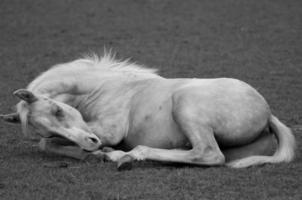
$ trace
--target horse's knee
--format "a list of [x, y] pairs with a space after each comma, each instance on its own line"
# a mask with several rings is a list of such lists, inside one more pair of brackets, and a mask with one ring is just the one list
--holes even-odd
[[225, 163], [225, 157], [222, 153], [221, 151], [217, 150], [210, 149], [206, 150], [201, 150], [197, 148], [195, 150], [194, 147], [191, 151], [191, 154], [190, 159], [192, 163], [200, 164], [217, 165], [221, 165]]
[[137, 160], [145, 160], [147, 156], [148, 152], [148, 147], [141, 145], [136, 146], [133, 150], [131, 150], [128, 154], [133, 157]]

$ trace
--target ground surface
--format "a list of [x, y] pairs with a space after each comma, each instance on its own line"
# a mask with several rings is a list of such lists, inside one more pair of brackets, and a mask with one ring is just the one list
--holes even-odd
[[[11, 94], [15, 89], [24, 88], [33, 78], [53, 64], [74, 59], [83, 53], [91, 51], [102, 52], [104, 45], [117, 51], [120, 57], [131, 57], [140, 63], [159, 68], [164, 77], [235, 77], [250, 83], [263, 94], [271, 106], [273, 113], [293, 129], [299, 146], [296, 160], [289, 164], [270, 165], [240, 170], [229, 169], [224, 167], [205, 168], [171, 165], [150, 162], [136, 163], [131, 171], [117, 172], [114, 163], [101, 163], [93, 160], [81, 162], [40, 152], [35, 144], [23, 140], [19, 126], [13, 126], [0, 122], [0, 199], [160, 199], [302, 199], [302, 159], [301, 154], [302, 130], [296, 127], [302, 124], [302, 1], [265, 0], [253, 1], [244, 0], [212, 1], [155, 0], [145, 1], [134, 0], [128, 1], [76, 1], [68, 0], [44, 1], [0, 0], [0, 112], [5, 113], [13, 111], [12, 106], [18, 101]], [[58, 161], [67, 162], [68, 168], [54, 168], [45, 166]]]

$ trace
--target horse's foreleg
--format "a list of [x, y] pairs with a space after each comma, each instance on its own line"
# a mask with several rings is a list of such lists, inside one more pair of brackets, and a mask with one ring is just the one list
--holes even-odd
[[109, 161], [116, 162], [124, 156], [128, 154], [127, 153], [123, 151], [119, 150], [113, 150], [113, 149], [109, 151], [102, 149], [103, 150], [98, 150], [91, 153], [94, 155], [98, 158], [100, 158], [104, 160]]
[[[117, 150], [109, 152], [105, 152], [100, 150], [92, 153], [97, 156], [104, 157], [108, 160], [115, 162], [118, 162], [118, 166], [125, 162], [134, 161], [134, 160], [138, 161], [149, 160], [169, 162], [187, 163], [191, 164], [212, 165], [219, 164], [215, 159], [211, 158], [207, 158], [205, 157], [201, 158], [196, 150], [192, 149], [193, 150], [170, 149], [163, 149], [153, 148], [145, 146], [140, 145], [128, 152]], [[125, 157], [129, 157], [126, 160]], [[215, 157], [213, 154], [212, 157]]]
[[130, 163], [133, 161], [151, 160], [156, 161], [172, 162], [193, 164], [200, 165], [219, 165], [224, 164], [224, 159], [223, 155], [218, 154], [209, 147], [205, 149], [199, 149], [199, 147], [193, 148], [191, 150], [171, 149], [162, 149], [154, 148], [140, 145], [128, 152], [121, 151], [119, 150], [108, 152], [101, 151], [101, 150], [93, 152], [93, 154], [99, 157], [106, 158], [104, 159], [119, 163], [118, 164], [118, 169], [128, 168]]
[[56, 142], [56, 140], [51, 138], [42, 138], [39, 143], [39, 148], [44, 151], [57, 154], [60, 155], [70, 157], [81, 160], [83, 160], [88, 157], [91, 153], [83, 151], [82, 149], [77, 146], [66, 146], [59, 142]]

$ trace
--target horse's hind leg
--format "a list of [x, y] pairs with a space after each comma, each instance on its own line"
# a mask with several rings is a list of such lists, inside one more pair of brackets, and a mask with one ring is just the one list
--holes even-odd
[[184, 163], [200, 165], [217, 165], [224, 164], [224, 159], [223, 154], [221, 157], [214, 154], [209, 153], [203, 155], [198, 152], [201, 150], [194, 149], [194, 148], [190, 150], [172, 149], [161, 149], [155, 148], [139, 145], [129, 152], [125, 153], [124, 154], [124, 155], [119, 157], [118, 162], [118, 167], [120, 167], [126, 162], [127, 162], [135, 160], [141, 161], [139, 160], [147, 160], [160, 161], [169, 162]]
[[201, 120], [205, 119], [198, 115], [195, 108], [188, 106], [187, 102], [181, 102], [177, 104], [176, 109], [173, 113], [174, 118], [176, 122], [179, 126], [182, 131], [187, 137], [192, 147], [189, 158], [191, 163], [203, 165], [220, 165], [225, 163], [225, 158], [220, 149], [218, 145], [214, 136], [213, 130]]
[[274, 153], [274, 149], [276, 146], [277, 141], [273, 134], [268, 131], [264, 131], [256, 140], [249, 144], [243, 146], [235, 147], [224, 149], [222, 151], [226, 158], [226, 162], [230, 162], [231, 161], [236, 160], [250, 156], [259, 155], [265, 155], [270, 156]]
[[177, 107], [177, 111], [173, 113], [176, 122], [187, 137], [192, 145], [192, 149], [188, 150], [170, 149], [172, 150], [152, 148], [145, 146], [138, 146], [131, 151], [125, 154], [124, 157], [120, 157], [120, 161], [118, 163], [118, 167], [122, 167], [126, 163], [133, 160], [148, 160], [163, 161], [183, 163], [193, 164], [200, 165], [221, 165], [225, 163], [225, 158], [220, 150], [218, 145], [215, 139], [212, 129], [204, 124], [199, 117], [195, 115], [194, 108], [192, 110], [187, 108], [187, 107], [183, 110], [179, 104]]
[[194, 163], [204, 165], [215, 165], [224, 164], [225, 158], [220, 149], [217, 143], [212, 128], [206, 122], [210, 119], [202, 111], [202, 105], [197, 104], [200, 100], [198, 95], [180, 92], [173, 95], [173, 111], [172, 113], [175, 121], [178, 125], [182, 131], [187, 137], [192, 146], [191, 157], [194, 157]]

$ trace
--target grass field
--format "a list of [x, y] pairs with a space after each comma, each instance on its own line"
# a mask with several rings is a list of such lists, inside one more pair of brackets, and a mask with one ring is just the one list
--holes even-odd
[[[298, 127], [302, 122], [302, 0], [259, 0], [251, 1], [229, 0], [225, 1], [211, 0], [195, 1], [170, 0], [128, 1], [106, 0], [76, 1], [68, 0], [44, 1], [0, 0], [0, 113], [12, 112], [17, 99], [11, 95], [15, 89], [23, 88], [38, 74], [54, 64], [75, 59], [83, 53], [93, 51], [102, 52], [104, 46], [114, 49], [121, 58], [131, 57], [134, 61], [160, 69], [160, 74], [166, 77], [197, 77], [201, 78], [218, 77], [234, 77], [250, 83], [263, 94], [271, 106], [273, 113], [289, 126], [292, 127], [298, 143], [297, 158], [290, 164], [269, 165], [240, 170], [218, 167], [204, 168], [148, 162], [135, 163], [131, 171], [117, 172], [115, 163], [102, 163], [92, 159], [84, 162], [40, 152], [35, 144], [23, 139], [20, 127], [10, 125], [0, 122], [0, 199], [6, 200], [11, 199], [31, 200], [36, 199], [185, 199], [287, 199], [302, 199], [302, 158], [301, 153], [302, 129]], [[68, 166], [64, 168], [51, 168], [44, 165], [59, 161], [66, 162]]]

